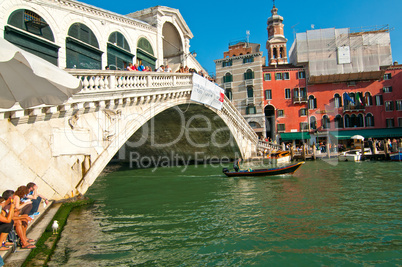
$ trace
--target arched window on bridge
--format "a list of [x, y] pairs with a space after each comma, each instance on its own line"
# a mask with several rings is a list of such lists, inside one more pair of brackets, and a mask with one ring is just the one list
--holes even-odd
[[340, 129], [338, 128], [343, 128], [343, 120], [342, 116], [338, 114], [338, 115], [335, 116], [334, 120], [335, 128]]
[[103, 53], [99, 48], [99, 44], [97, 39], [95, 35], [90, 28], [85, 25], [81, 23], [75, 23], [69, 28], [68, 35], [66, 39], [66, 64], [67, 68], [88, 69], [101, 69], [101, 57]]
[[125, 37], [121, 33], [116, 31], [110, 34], [107, 45], [107, 62], [109, 69], [114, 70], [118, 69], [125, 70], [127, 66], [130, 61], [132, 63], [134, 55], [130, 51], [130, 47]]
[[8, 19], [8, 25], [5, 26], [4, 31], [4, 38], [10, 42], [27, 51], [40, 57], [57, 66], [58, 64], [58, 51], [60, 47], [55, 44], [53, 32], [48, 24], [41, 16], [34, 12], [26, 9], [20, 9], [13, 12]]
[[163, 43], [163, 56], [165, 64], [169, 64], [173, 71], [174, 70], [179, 69], [180, 64], [183, 64], [184, 46], [180, 35], [178, 30], [173, 24], [169, 22], [165, 22], [162, 29]]
[[[155, 64], [156, 60], [152, 46], [149, 41], [145, 38], [141, 38], [138, 40], [137, 47], [137, 62], [138, 64], [142, 63], [144, 66], [148, 66], [149, 67], [153, 70], [156, 68]], [[168, 66], [171, 67], [173, 66]]]

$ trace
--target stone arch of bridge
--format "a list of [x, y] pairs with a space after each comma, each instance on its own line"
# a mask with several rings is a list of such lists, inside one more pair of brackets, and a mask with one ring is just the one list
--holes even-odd
[[[224, 157], [230, 159], [238, 156], [247, 157], [251, 154], [245, 150], [250, 147], [250, 142], [246, 137], [242, 135], [239, 129], [239, 125], [237, 125], [227, 116], [222, 112], [191, 101], [186, 97], [179, 98], [174, 101], [168, 101], [161, 104], [151, 103], [147, 108], [143, 108], [141, 113], [131, 113], [129, 109], [119, 111], [120, 114], [118, 132], [104, 151], [96, 159], [76, 187], [77, 193], [84, 194], [97, 178], [111, 160], [121, 149], [131, 137], [152, 119], [169, 110], [176, 109], [175, 112], [195, 109], [186, 123], [194, 119], [193, 115], [198, 118], [201, 117], [201, 121], [211, 120], [214, 124], [218, 123], [217, 127], [209, 129], [217, 135], [221, 135], [221, 141], [226, 138], [230, 138], [228, 147], [225, 148]], [[214, 155], [214, 147], [213, 144], [205, 149], [205, 153], [211, 153], [208, 157]], [[199, 129], [201, 132], [209, 126], [201, 125]], [[130, 158], [126, 155], [126, 161]], [[188, 146], [181, 150], [188, 149]], [[167, 151], [159, 150], [162, 153]], [[208, 114], [203, 117], [204, 113]]]

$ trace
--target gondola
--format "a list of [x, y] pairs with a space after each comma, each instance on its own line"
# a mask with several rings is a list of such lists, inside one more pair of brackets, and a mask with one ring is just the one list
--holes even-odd
[[250, 169], [246, 170], [234, 171], [230, 171], [226, 168], [223, 168], [223, 172], [226, 176], [230, 177], [243, 176], [269, 176], [287, 174], [292, 174], [305, 162], [300, 162], [298, 163], [281, 167], [272, 168], [266, 169], [260, 169], [252, 170]]

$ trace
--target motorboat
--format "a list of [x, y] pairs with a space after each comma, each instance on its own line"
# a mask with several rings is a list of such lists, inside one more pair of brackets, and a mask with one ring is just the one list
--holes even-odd
[[268, 155], [268, 159], [270, 159], [273, 165], [274, 164], [279, 164], [290, 163], [291, 159], [291, 155], [289, 151], [275, 151], [277, 152], [273, 152]]
[[[362, 149], [353, 149], [355, 150], [350, 150], [342, 152], [338, 155], [338, 161], [342, 161], [347, 162], [345, 161], [354, 162], [361, 161], [363, 156], [362, 153]], [[364, 154], [367, 155], [371, 155], [371, 151], [370, 148], [364, 148]]]
[[270, 176], [286, 174], [292, 174], [305, 162], [301, 162], [294, 164], [285, 166], [266, 169], [254, 169], [256, 170], [251, 169], [236, 171], [230, 171], [226, 168], [223, 168], [223, 172], [226, 176], [230, 177], [253, 176]]
[[402, 148], [400, 148], [399, 151], [395, 152], [393, 152], [389, 153], [390, 159], [392, 161], [402, 161]]

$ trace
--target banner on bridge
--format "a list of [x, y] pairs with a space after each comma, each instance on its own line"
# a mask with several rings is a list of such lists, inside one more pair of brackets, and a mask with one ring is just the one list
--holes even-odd
[[215, 84], [209, 81], [201, 76], [197, 74], [193, 74], [193, 87], [191, 96], [191, 100], [197, 102], [210, 106], [218, 110], [222, 109], [224, 98], [224, 90]]

